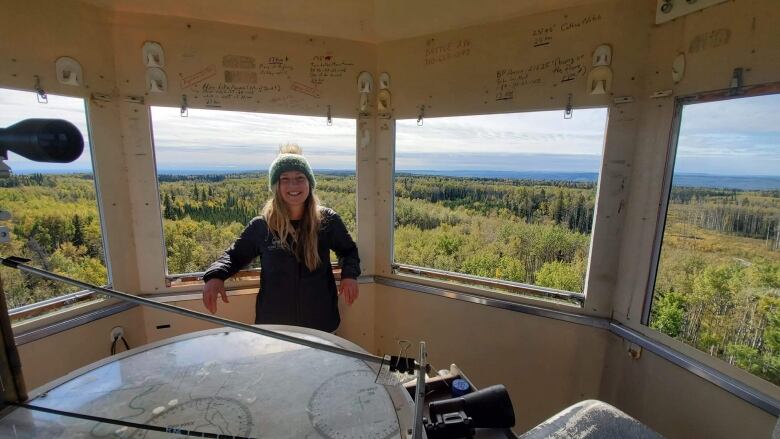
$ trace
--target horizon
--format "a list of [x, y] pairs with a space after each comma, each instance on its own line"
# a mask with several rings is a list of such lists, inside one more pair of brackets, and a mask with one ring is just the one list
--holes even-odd
[[[427, 118], [422, 128], [414, 120], [396, 120], [395, 164], [398, 172], [434, 171], [438, 173], [497, 172], [598, 173], [603, 165], [603, 147], [608, 116], [606, 108], [575, 109], [574, 119], [563, 120], [562, 111], [552, 111]], [[200, 109], [191, 109], [189, 118], [180, 117], [178, 108], [149, 107], [156, 165], [160, 172], [204, 171], [222, 173], [266, 169], [277, 153], [279, 144], [296, 140], [315, 169], [354, 171], [356, 164], [356, 120], [333, 118], [333, 126], [326, 126], [324, 117], [301, 116]], [[740, 177], [780, 177], [780, 129], [770, 118], [780, 106], [780, 94], [741, 99], [685, 105], [675, 163], [675, 174], [697, 174]], [[35, 93], [0, 88], [0, 127], [28, 117], [56, 117], [71, 121], [83, 132], [87, 148], [80, 158], [70, 165], [34, 163], [11, 153], [6, 163], [20, 172], [68, 172], [91, 169], [91, 147], [83, 99], [50, 95], [48, 105], [36, 104]]]
[[[557, 170], [521, 170], [487, 169], [396, 169], [394, 173], [410, 173], [419, 174], [426, 173], [450, 175], [456, 177], [466, 173], [476, 173], [485, 174], [489, 173], [506, 174], [561, 174], [584, 175], [599, 175], [599, 171]], [[158, 170], [158, 175], [168, 175], [172, 172], [176, 175], [188, 175], [183, 172], [191, 172], [195, 175], [205, 175], [210, 174], [221, 175], [251, 173], [268, 173], [267, 169], [247, 168], [226, 170], [202, 168], [164, 168]], [[42, 169], [21, 167], [23, 168], [11, 168], [11, 175], [29, 175], [36, 174], [55, 175], [78, 174], [93, 174], [92, 168], [54, 168]], [[780, 179], [780, 175], [756, 174], [729, 174], [698, 172], [684, 172], [673, 174], [678, 176], [730, 177], [735, 178], [759, 178]], [[322, 173], [326, 174], [332, 172], [355, 174], [355, 169], [339, 168], [311, 168], [316, 173]]]

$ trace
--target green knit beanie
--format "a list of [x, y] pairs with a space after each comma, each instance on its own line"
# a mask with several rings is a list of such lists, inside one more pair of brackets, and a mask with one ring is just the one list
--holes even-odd
[[299, 154], [281, 153], [278, 156], [271, 165], [269, 169], [269, 190], [272, 190], [272, 186], [278, 182], [282, 173], [289, 171], [298, 171], [304, 174], [307, 178], [309, 182], [310, 188], [313, 191], [316, 185], [316, 181], [311, 168], [305, 157]]

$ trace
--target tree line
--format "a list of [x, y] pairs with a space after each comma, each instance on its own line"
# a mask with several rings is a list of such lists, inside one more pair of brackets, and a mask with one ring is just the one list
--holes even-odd
[[477, 178], [460, 178], [436, 176], [408, 176], [396, 177], [395, 190], [397, 199], [421, 200], [430, 203], [438, 203], [449, 208], [463, 207], [476, 214], [485, 216], [495, 212], [504, 211], [521, 219], [530, 224], [542, 224], [550, 222], [563, 225], [571, 230], [587, 234], [591, 231], [595, 206], [595, 184], [586, 182], [564, 182], [556, 180], [516, 180]]
[[[654, 294], [650, 326], [777, 384], [780, 379], [780, 248], [772, 244], [780, 208], [780, 191], [742, 191], [701, 188], [675, 188], [672, 193]], [[394, 262], [578, 292], [583, 292], [595, 203], [595, 184], [584, 182], [531, 181], [402, 175], [395, 180]], [[90, 175], [31, 174], [0, 180], [0, 204], [13, 213], [10, 243], [4, 245], [3, 252], [33, 259], [31, 264], [99, 285], [108, 282], [94, 185]], [[270, 194], [264, 173], [215, 175], [160, 175], [159, 188], [168, 273], [202, 272], [239, 234], [248, 221], [257, 214]], [[317, 174], [317, 192], [324, 204], [337, 210], [354, 236], [356, 229], [356, 184], [354, 175]], [[11, 308], [63, 294], [72, 289], [7, 269], [2, 277]]]

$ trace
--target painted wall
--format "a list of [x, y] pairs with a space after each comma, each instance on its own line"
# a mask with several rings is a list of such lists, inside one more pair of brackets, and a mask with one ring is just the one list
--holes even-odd
[[642, 352], [639, 359], [633, 359], [629, 354], [630, 344], [621, 338], [610, 335], [599, 397], [651, 426], [658, 432], [668, 438], [769, 438], [778, 419], [729, 393], [646, 350]]
[[[82, 367], [110, 356], [111, 340], [110, 336], [112, 328], [120, 326], [125, 329], [125, 338], [132, 349], [148, 342], [142, 326], [143, 314], [140, 308], [136, 307], [126, 311], [101, 319], [28, 343], [18, 346], [24, 377], [28, 392]], [[124, 345], [119, 345], [118, 351], [124, 350]]]

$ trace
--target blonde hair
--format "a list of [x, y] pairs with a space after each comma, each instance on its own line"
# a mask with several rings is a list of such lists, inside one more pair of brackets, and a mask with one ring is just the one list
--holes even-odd
[[[270, 186], [273, 194], [267, 201], [262, 211], [269, 228], [274, 235], [278, 238], [283, 248], [293, 253], [298, 260], [303, 262], [310, 271], [314, 271], [321, 263], [318, 251], [318, 234], [321, 222], [320, 201], [313, 191], [314, 189], [310, 184], [310, 191], [305, 203], [303, 216], [297, 230], [292, 224], [289, 211], [281, 196], [277, 182]], [[298, 144], [289, 143], [280, 146], [280, 154], [295, 154], [302, 155], [302, 150]]]
[[279, 154], [292, 154], [303, 155], [303, 151], [301, 147], [296, 143], [287, 143], [280, 145]]

